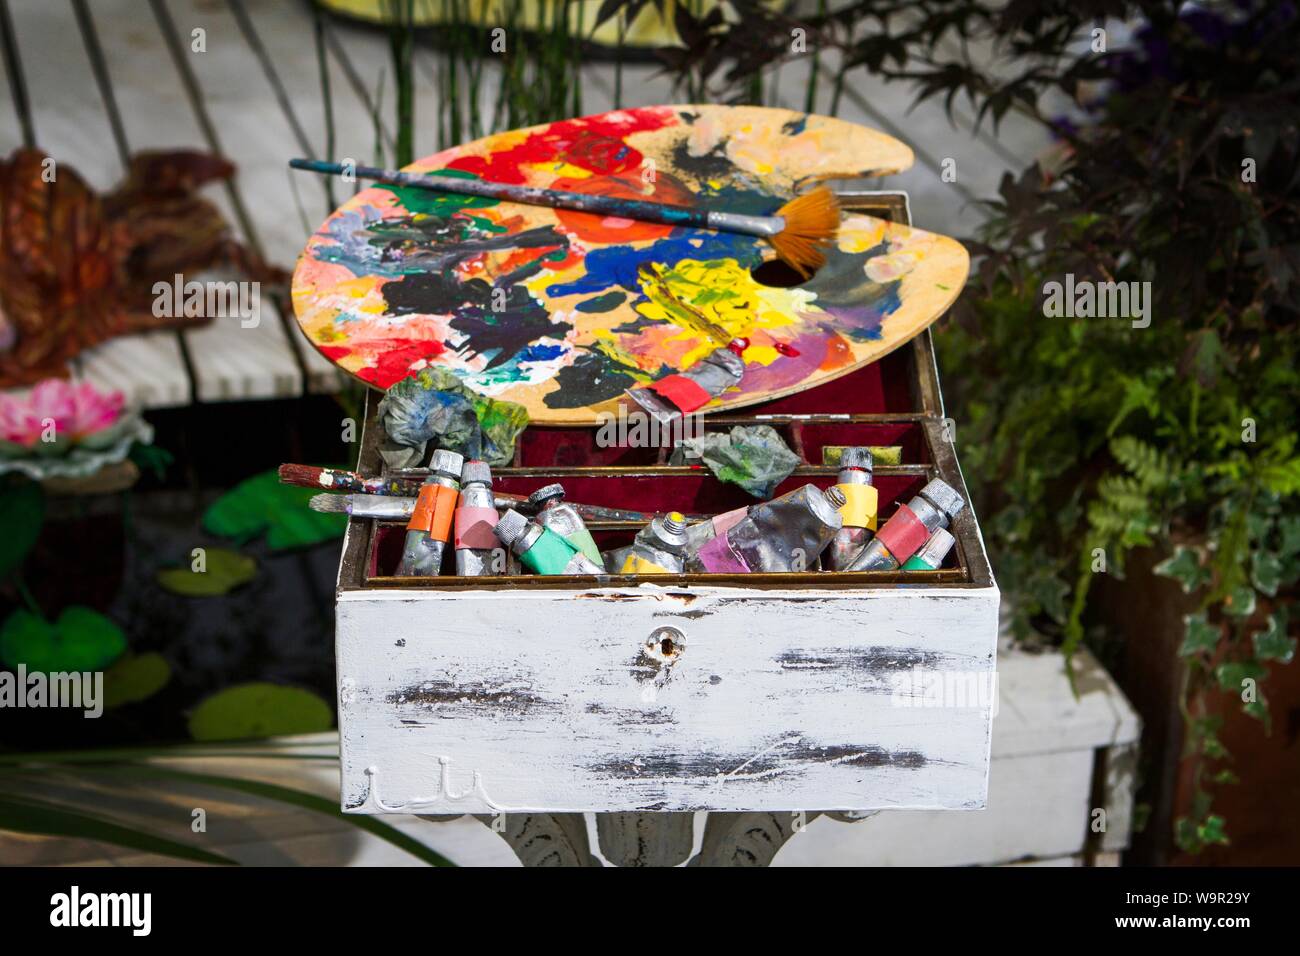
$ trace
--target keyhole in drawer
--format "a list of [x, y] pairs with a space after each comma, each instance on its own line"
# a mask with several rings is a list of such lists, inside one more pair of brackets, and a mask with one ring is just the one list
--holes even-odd
[[685, 636], [679, 629], [669, 626], [664, 626], [656, 629], [650, 634], [646, 642], [645, 650], [647, 655], [653, 659], [667, 663], [671, 663], [679, 658], [685, 648]]

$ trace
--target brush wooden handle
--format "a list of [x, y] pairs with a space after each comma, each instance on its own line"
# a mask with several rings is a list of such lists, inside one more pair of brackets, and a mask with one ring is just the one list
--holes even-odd
[[333, 175], [348, 175], [393, 185], [418, 188], [577, 211], [670, 225], [712, 229], [758, 236], [770, 236], [779, 233], [784, 224], [779, 216], [757, 216], [596, 194], [589, 194], [458, 177], [412, 173], [363, 165], [346, 165], [329, 161], [295, 158], [288, 161], [291, 168]]

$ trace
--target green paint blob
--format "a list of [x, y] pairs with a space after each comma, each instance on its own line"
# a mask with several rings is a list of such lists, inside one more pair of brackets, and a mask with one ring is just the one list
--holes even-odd
[[918, 570], [936, 570], [935, 566], [927, 564], [919, 556], [914, 556], [903, 564], [901, 570], [909, 571]]
[[[411, 213], [432, 215], [441, 218], [449, 218], [455, 213], [465, 209], [487, 208], [498, 205], [500, 201], [491, 198], [448, 193], [414, 187], [404, 187], [387, 184], [375, 184], [373, 188], [386, 190], [394, 194], [402, 206]], [[439, 169], [432, 172], [440, 176], [465, 179], [479, 179], [475, 174], [463, 170], [449, 169]]]
[[579, 549], [563, 537], [543, 527], [543, 533], [536, 541], [520, 558], [523, 565], [536, 573], [544, 575], [557, 575], [565, 573], [565, 568]]

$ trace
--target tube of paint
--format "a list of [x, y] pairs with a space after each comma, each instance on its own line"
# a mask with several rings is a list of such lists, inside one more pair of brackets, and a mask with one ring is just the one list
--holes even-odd
[[526, 568], [540, 575], [605, 575], [604, 567], [594, 563], [563, 537], [535, 522], [530, 521], [517, 511], [509, 509], [499, 520], [494, 529], [496, 536], [517, 556]]
[[575, 508], [564, 501], [565, 492], [561, 484], [555, 483], [541, 487], [528, 496], [527, 502], [537, 509], [535, 520], [544, 527], [561, 536], [597, 565], [602, 561], [601, 554], [583, 520]]
[[948, 526], [965, 505], [964, 499], [942, 479], [933, 479], [905, 505], [901, 505], [891, 518], [880, 528], [875, 538], [857, 555], [846, 569], [850, 571], [895, 570], [925, 544], [936, 529]]
[[868, 448], [861, 446], [845, 447], [841, 453], [837, 488], [845, 495], [846, 503], [840, 511], [843, 524], [830, 545], [829, 556], [832, 570], [843, 570], [873, 537], [877, 526], [878, 492], [872, 483], [873, 456]]
[[835, 486], [823, 492], [811, 483], [775, 499], [751, 506], [747, 515], [728, 530], [705, 544], [693, 558], [691, 569], [714, 573], [731, 573], [809, 571], [814, 569], [819, 556], [842, 526], [839, 510], [847, 502], [844, 496]]
[[626, 574], [661, 574], [678, 573], [683, 572], [687, 542], [685, 517], [680, 512], [671, 512], [664, 516], [656, 517], [637, 534], [620, 572]]
[[465, 462], [461, 475], [461, 488], [459, 504], [455, 512], [455, 537], [454, 542], [457, 574], [465, 576], [492, 576], [502, 574], [506, 569], [506, 552], [493, 531], [499, 517], [494, 504], [490, 466], [484, 461], [472, 460]]
[[747, 515], [749, 506], [745, 506], [689, 525], [686, 531], [687, 541], [687, 554], [694, 554], [709, 541], [718, 536], [723, 534]]
[[602, 552], [603, 566], [608, 574], [618, 574], [632, 551], [631, 545]]
[[696, 411], [740, 382], [745, 368], [745, 362], [741, 356], [750, 343], [745, 338], [735, 338], [727, 346], [715, 350], [685, 371], [666, 376], [654, 382], [627, 390], [626, 394], [654, 419], [663, 425], [667, 425], [687, 414]]
[[941, 567], [947, 555], [954, 546], [955, 538], [950, 532], [943, 528], [938, 528], [921, 548], [903, 564], [901, 569], [905, 571], [920, 570], [935, 570]]
[[402, 559], [397, 572], [397, 576], [437, 576], [440, 572], [445, 546], [451, 536], [453, 517], [459, 495], [459, 480], [464, 460], [461, 454], [445, 450], [437, 450], [433, 454], [430, 466], [430, 474], [421, 486], [413, 513], [408, 523]]

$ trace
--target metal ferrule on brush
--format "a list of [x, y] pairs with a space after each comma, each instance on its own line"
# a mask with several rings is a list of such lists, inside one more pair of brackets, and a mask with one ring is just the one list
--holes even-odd
[[763, 216], [717, 211], [709, 211], [707, 218], [709, 228], [757, 236], [768, 237], [779, 235], [785, 228], [786, 223], [783, 216]]

